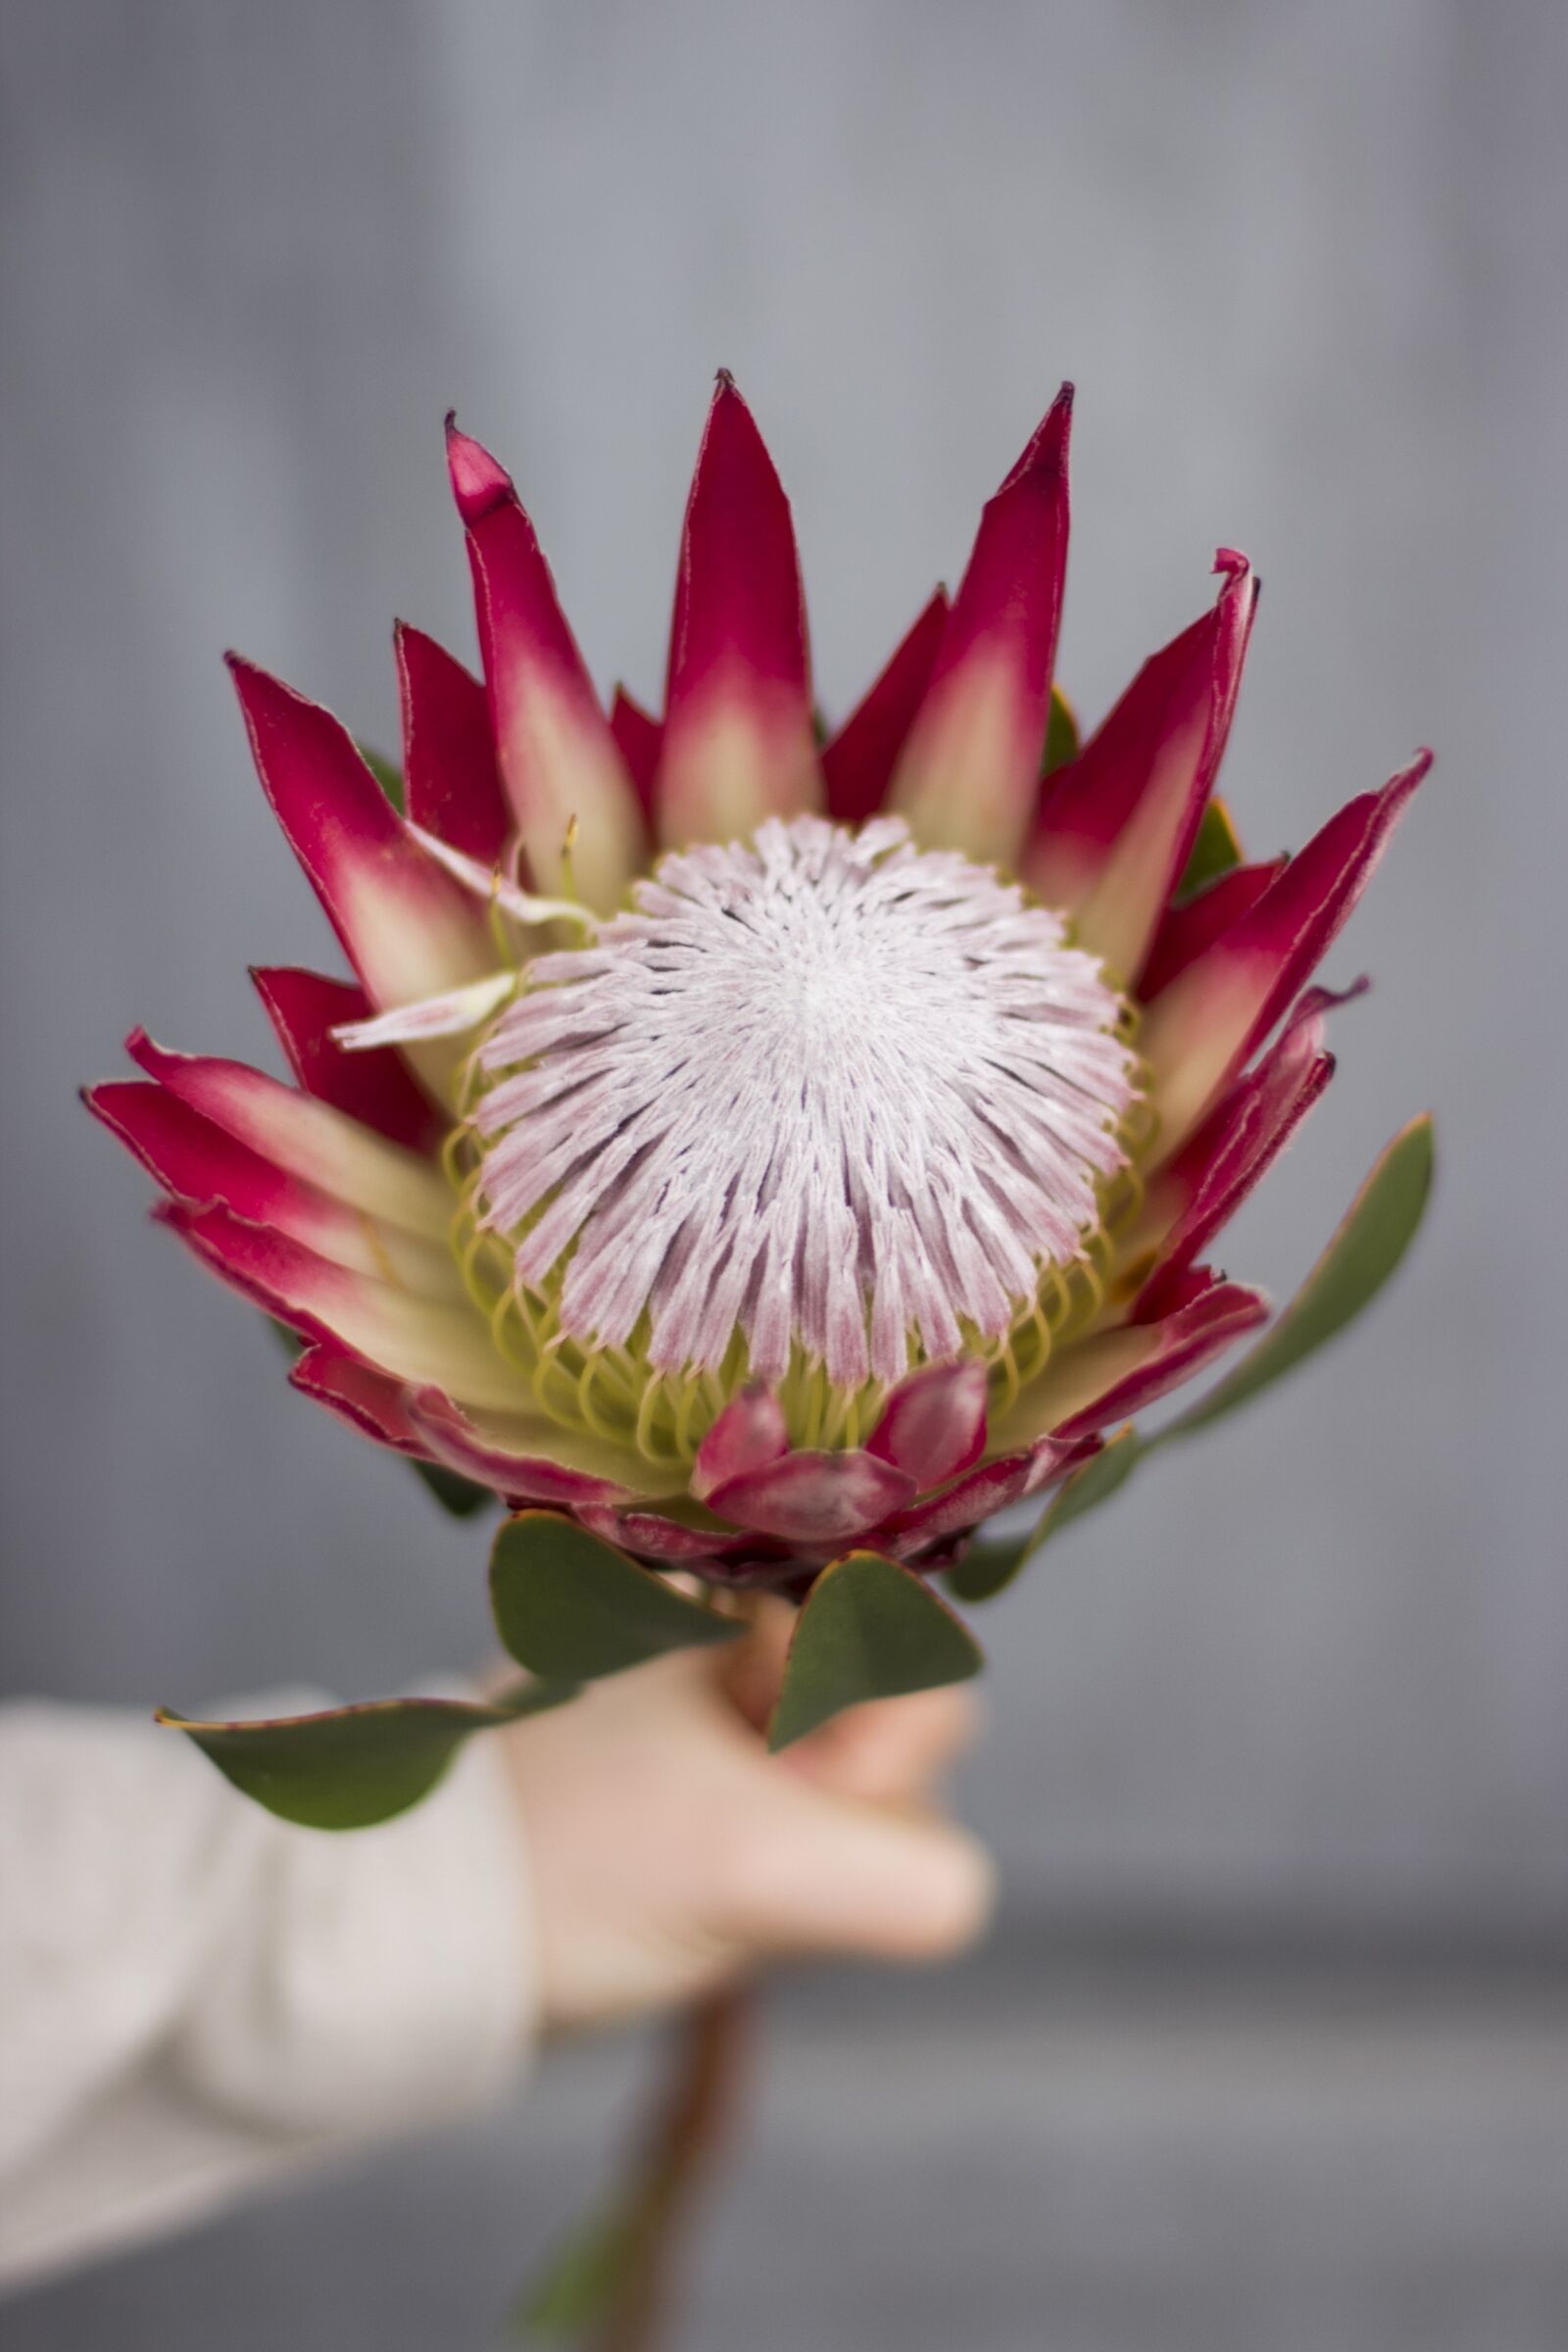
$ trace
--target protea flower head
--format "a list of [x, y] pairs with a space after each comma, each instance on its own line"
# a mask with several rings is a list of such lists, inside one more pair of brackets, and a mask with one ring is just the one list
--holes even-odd
[[826, 738], [814, 722], [800, 569], [786, 498], [746, 405], [719, 378], [683, 525], [663, 716], [619, 694], [602, 710], [511, 479], [449, 423], [449, 466], [473, 571], [484, 686], [416, 629], [397, 630], [405, 745], [400, 792], [390, 797], [337, 720], [243, 660], [230, 662], [264, 788], [353, 968], [353, 980], [269, 967], [254, 975], [295, 1080], [129, 1039], [142, 1079], [95, 1087], [89, 1102], [165, 1188], [160, 1214], [210, 1268], [304, 1340], [293, 1384], [384, 1445], [572, 1518], [642, 1562], [797, 1592], [851, 1546], [922, 1570], [951, 1563], [977, 1522], [1061, 1478], [1113, 1425], [1198, 1372], [1266, 1314], [1263, 1298], [1203, 1262], [1217, 1233], [1327, 1084], [1326, 996], [1302, 986], [1349, 912], [1429, 762], [1349, 803], [1293, 858], [1247, 864], [1213, 787], [1235, 706], [1257, 592], [1245, 557], [1221, 549], [1213, 606], [1149, 662], [1082, 750], [1052, 679], [1067, 544], [1070, 390], [1064, 389], [985, 511], [956, 595], [935, 594], [856, 710]]

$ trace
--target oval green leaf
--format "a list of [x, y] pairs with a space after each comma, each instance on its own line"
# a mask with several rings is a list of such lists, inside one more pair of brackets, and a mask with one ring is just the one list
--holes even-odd
[[572, 1685], [536, 1683], [505, 1694], [491, 1703], [413, 1698], [369, 1702], [296, 1717], [245, 1722], [208, 1722], [158, 1709], [156, 1721], [185, 1733], [237, 1789], [281, 1818], [309, 1828], [340, 1832], [373, 1826], [413, 1807], [436, 1786], [460, 1745], [474, 1733], [501, 1726], [561, 1703], [575, 1694]]
[[808, 1734], [846, 1708], [864, 1701], [890, 1697], [967, 1679], [978, 1671], [984, 1658], [968, 1630], [923, 1579], [898, 1562], [872, 1551], [856, 1551], [830, 1565], [816, 1580], [801, 1609], [786, 1661], [779, 1697], [769, 1726], [768, 1746], [776, 1751]]
[[487, 1505], [495, 1505], [499, 1499], [493, 1490], [478, 1484], [441, 1464], [410, 1456], [411, 1464], [428, 1491], [447, 1513], [458, 1518], [468, 1518]]
[[601, 1678], [676, 1648], [731, 1641], [743, 1630], [739, 1620], [720, 1615], [683, 1593], [616, 1548], [558, 1513], [529, 1509], [508, 1520], [497, 1535], [491, 1561], [491, 1600], [496, 1626], [509, 1654], [535, 1674], [577, 1681]]

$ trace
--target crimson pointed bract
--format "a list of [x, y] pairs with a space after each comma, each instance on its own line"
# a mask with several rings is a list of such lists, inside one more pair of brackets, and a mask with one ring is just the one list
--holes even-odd
[[1165, 907], [1139, 983], [1140, 1000], [1150, 1004], [1182, 971], [1254, 906], [1288, 862], [1283, 858], [1264, 864], [1239, 865], [1218, 876], [1191, 896]]
[[406, 1059], [393, 1048], [349, 1054], [333, 1034], [339, 1027], [370, 1017], [373, 1007], [360, 984], [294, 967], [254, 966], [250, 975], [300, 1088], [381, 1135], [426, 1156], [438, 1150], [450, 1123], [415, 1078]]
[[653, 825], [657, 780], [662, 745], [662, 725], [621, 686], [615, 687], [610, 713], [610, 727], [647, 822]]
[[539, 542], [510, 478], [482, 447], [448, 420], [448, 460], [454, 494], [466, 528], [497, 760], [532, 885], [548, 895], [570, 880], [593, 908], [612, 906], [640, 859], [642, 830], [634, 793], [561, 607]]
[[812, 805], [820, 791], [812, 741], [809, 673], [804, 595], [789, 504], [750, 411], [727, 373], [720, 373], [700, 448], [684, 523], [671, 628], [658, 799], [661, 838], [675, 845], [749, 832], [767, 815], [788, 815]]
[[1151, 1008], [1141, 1045], [1159, 1088], [1167, 1152], [1183, 1140], [1225, 1082], [1267, 1032], [1342, 929], [1432, 761], [1424, 750], [1378, 793], [1363, 794], [1340, 810], [1289, 863], [1249, 910], [1186, 967]]
[[377, 1008], [405, 1004], [482, 975], [491, 962], [481, 922], [473, 906], [438, 864], [410, 836], [344, 728], [323, 710], [236, 655], [229, 660], [259, 774], [280, 823], [371, 1002]]
[[1163, 912], [1185, 873], [1228, 735], [1257, 596], [1246, 558], [1227, 548], [1216, 555], [1215, 569], [1225, 575], [1215, 608], [1151, 660], [1074, 761], [1053, 777], [1022, 871], [1045, 899], [1071, 911], [1078, 937], [1127, 978], [1139, 973]]
[[401, 689], [406, 814], [414, 823], [485, 865], [499, 865], [505, 859], [511, 823], [497, 763], [485, 690], [451, 655], [420, 630], [399, 623], [394, 634]]
[[1037, 794], [1048, 719], [1066, 562], [1069, 515], [1067, 462], [1073, 392], [1065, 384], [1012, 470], [984, 510], [973, 552], [954, 600], [928, 686], [895, 774], [890, 797], [921, 841], [1010, 863], [1025, 836]]

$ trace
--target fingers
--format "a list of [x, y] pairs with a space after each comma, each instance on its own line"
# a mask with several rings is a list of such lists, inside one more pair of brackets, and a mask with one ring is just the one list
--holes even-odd
[[[860, 1708], [785, 1754], [771, 1757], [731, 1697], [726, 1676], [739, 1642], [720, 1660], [712, 1651], [676, 1653], [594, 1686], [568, 1706], [530, 1718], [500, 1735], [517, 1800], [538, 1917], [541, 2006], [552, 2025], [564, 2026], [672, 2005], [736, 1970], [772, 1956], [839, 1953], [897, 1961], [935, 1960], [959, 1949], [980, 1932], [991, 1910], [991, 1865], [968, 1836], [920, 1808], [919, 1796], [968, 1727], [965, 1694], [942, 1690]], [[791, 1612], [769, 1612], [753, 1650], [759, 1690], [774, 1678]]]
[[972, 1742], [978, 1719], [977, 1701], [968, 1688], [951, 1686], [896, 1699], [874, 1702], [851, 1709], [786, 1753], [796, 1769], [840, 1793], [874, 1803], [906, 1803], [926, 1794], [956, 1755]]
[[[788, 1767], [840, 1790], [875, 1802], [901, 1802], [925, 1793], [942, 1771], [974, 1737], [976, 1702], [969, 1690], [950, 1688], [855, 1707], [788, 1751]], [[716, 1670], [729, 1699], [750, 1727], [761, 1731], [774, 1707], [798, 1611], [773, 1595], [760, 1596], [749, 1634], [720, 1659]]]
[[771, 1800], [749, 1813], [745, 1836], [723, 1859], [719, 1900], [726, 1915], [721, 1930], [758, 1955], [841, 1953], [910, 1962], [947, 1958], [976, 1939], [990, 1917], [994, 1896], [992, 1866], [983, 1849], [965, 1833], [936, 1816], [894, 1811], [832, 1791], [774, 1768]]
[[760, 1732], [765, 1725], [778, 1696], [786, 1657], [799, 1612], [777, 1595], [758, 1594], [751, 1603], [751, 1625], [745, 1637], [719, 1655], [719, 1676], [729, 1698], [746, 1722]]

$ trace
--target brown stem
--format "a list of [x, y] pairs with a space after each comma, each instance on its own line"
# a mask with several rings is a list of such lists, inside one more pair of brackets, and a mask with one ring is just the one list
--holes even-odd
[[726, 1987], [706, 1997], [684, 2020], [675, 2064], [648, 2132], [629, 2191], [625, 2251], [612, 2305], [596, 2344], [596, 2352], [654, 2352], [668, 2307], [674, 2262], [695, 2196], [735, 2116], [752, 1998], [743, 1988]]

